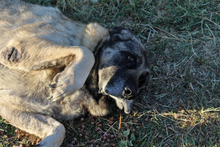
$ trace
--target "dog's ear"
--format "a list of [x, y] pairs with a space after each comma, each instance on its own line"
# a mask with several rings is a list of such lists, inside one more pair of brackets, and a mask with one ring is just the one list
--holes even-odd
[[110, 40], [114, 42], [115, 41], [122, 41], [129, 40], [134, 36], [132, 32], [132, 31], [126, 29], [122, 27], [114, 27], [116, 28], [109, 29], [110, 39]]

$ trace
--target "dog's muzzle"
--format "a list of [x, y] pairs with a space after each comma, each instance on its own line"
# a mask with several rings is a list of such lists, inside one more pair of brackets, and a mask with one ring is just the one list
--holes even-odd
[[130, 114], [131, 110], [131, 105], [132, 107], [133, 100], [129, 100], [116, 97], [114, 96], [110, 96], [116, 101], [116, 105], [120, 108], [118, 109], [122, 109], [120, 110], [124, 109], [124, 111], [126, 114]]

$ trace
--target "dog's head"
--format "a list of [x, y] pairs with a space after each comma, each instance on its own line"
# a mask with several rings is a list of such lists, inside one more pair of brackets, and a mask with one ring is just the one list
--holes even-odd
[[149, 63], [148, 63], [146, 50], [139, 40], [136, 38], [132, 32], [128, 30], [121, 27], [117, 27], [109, 30], [110, 37], [106, 40], [96, 56], [98, 56], [98, 59], [96, 59], [97, 89], [99, 92], [99, 94], [106, 95], [114, 99], [117, 105], [120, 109], [124, 108], [124, 112], [128, 114], [131, 109], [131, 105], [139, 92], [142, 89], [146, 86], [149, 81], [150, 76], [150, 72]]

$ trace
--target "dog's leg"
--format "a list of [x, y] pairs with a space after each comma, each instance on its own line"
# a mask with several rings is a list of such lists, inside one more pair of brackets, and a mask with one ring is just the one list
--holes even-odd
[[[76, 59], [69, 63], [61, 73], [59, 73], [54, 77], [53, 82], [52, 84], [51, 82], [51, 93], [52, 97], [51, 101], [55, 101], [59, 100], [64, 97], [72, 93], [73, 93], [79, 89], [83, 86], [86, 80], [95, 61], [93, 55], [94, 54], [87, 55], [85, 55], [89, 53], [81, 53], [83, 52], [76, 54]], [[82, 47], [79, 48], [82, 49], [87, 50], [86, 48]], [[76, 47], [74, 48], [78, 48], [80, 47]]]
[[79, 61], [85, 59], [84, 61], [87, 61], [84, 66], [89, 66], [85, 68], [89, 68], [92, 64], [93, 66], [94, 60], [93, 53], [88, 49], [84, 47], [75, 46], [68, 46], [60, 45], [55, 42], [50, 41], [46, 40], [36, 37], [31, 37], [33, 38], [22, 38], [12, 39], [5, 48], [4, 48], [0, 50], [0, 63], [10, 68], [11, 69], [17, 69], [29, 72], [30, 71], [35, 70], [39, 70], [49, 68], [57, 68], [65, 66], [68, 66], [70, 62], [75, 61]]
[[84, 47], [80, 47], [62, 46], [50, 41], [35, 37], [31, 38], [27, 38], [15, 39], [9, 42], [6, 48], [0, 51], [0, 63], [12, 69], [17, 69], [29, 72], [33, 70], [42, 70], [48, 68], [57, 68], [66, 67], [62, 72], [57, 74], [54, 79], [50, 86], [51, 88], [51, 96], [47, 99], [54, 101], [60, 100], [64, 97], [76, 91], [81, 88], [84, 84], [87, 78], [94, 63], [94, 57], [91, 51]]
[[65, 135], [65, 129], [63, 125], [54, 119], [48, 116], [26, 112], [24, 112], [14, 109], [12, 109], [6, 105], [0, 104], [0, 115], [8, 121], [13, 125], [23, 130], [32, 134], [34, 134], [44, 139], [39, 144], [40, 147], [58, 147], [61, 145]]

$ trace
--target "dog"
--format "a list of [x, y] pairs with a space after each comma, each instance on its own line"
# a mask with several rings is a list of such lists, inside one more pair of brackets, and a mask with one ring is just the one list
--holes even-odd
[[43, 138], [39, 145], [40, 147], [57, 147], [62, 144], [65, 134], [65, 127], [56, 119], [70, 120], [78, 117], [88, 112], [95, 116], [105, 116], [113, 112], [112, 107], [116, 106], [129, 115], [133, 101], [141, 89], [142, 89], [149, 83], [150, 75], [150, 69], [146, 50], [142, 44], [130, 30], [120, 27], [116, 27], [111, 29], [107, 29], [96, 23], [83, 24], [79, 22], [72, 21], [61, 13], [57, 8], [47, 7], [30, 4], [19, 0], [2, 0], [0, 3], [0, 104], [0, 115], [13, 125], [25, 131]]

